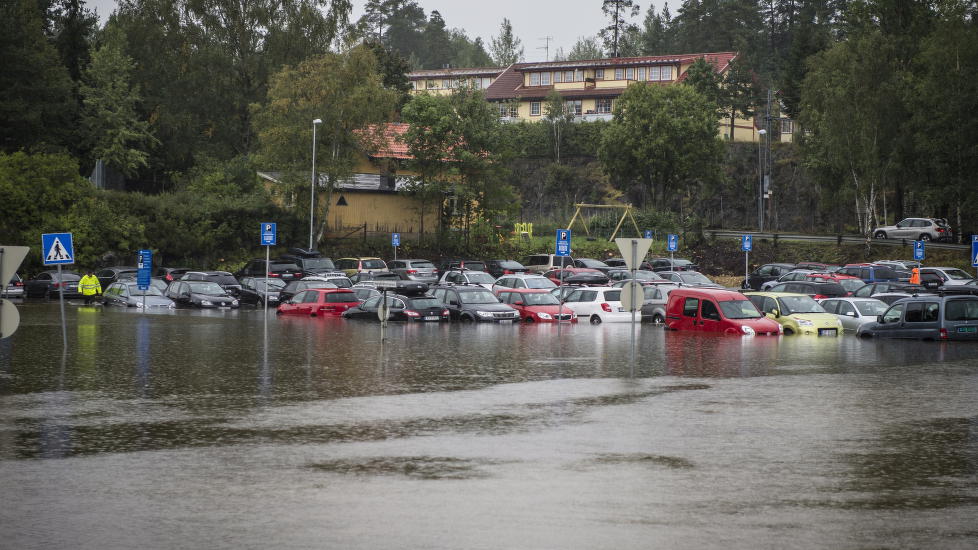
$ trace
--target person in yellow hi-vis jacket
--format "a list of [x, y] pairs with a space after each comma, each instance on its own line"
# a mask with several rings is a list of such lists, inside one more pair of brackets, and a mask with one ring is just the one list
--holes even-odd
[[93, 272], [89, 269], [84, 277], [81, 278], [79, 282], [79, 289], [84, 296], [85, 304], [90, 305], [97, 295], [101, 295], [102, 291], [98, 278], [94, 276]]

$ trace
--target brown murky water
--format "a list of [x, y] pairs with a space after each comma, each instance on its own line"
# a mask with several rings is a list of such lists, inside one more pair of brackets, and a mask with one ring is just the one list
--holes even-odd
[[877, 548], [974, 548], [978, 542], [978, 345], [804, 338], [738, 338], [670, 333], [648, 325], [639, 330], [638, 362], [630, 363], [628, 325], [564, 327], [559, 337], [554, 326], [392, 325], [381, 347], [379, 325], [336, 319], [264, 319], [261, 311], [141, 313], [68, 305], [70, 352], [63, 358], [57, 304], [21, 304], [22, 326], [12, 338], [0, 342], [0, 547], [9, 548]]

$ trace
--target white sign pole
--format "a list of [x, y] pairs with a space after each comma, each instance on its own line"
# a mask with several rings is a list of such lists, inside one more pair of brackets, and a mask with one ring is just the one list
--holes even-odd
[[64, 303], [64, 283], [61, 264], [57, 264], [57, 268], [59, 289], [59, 300], [62, 325], [63, 341], [64, 350], [67, 351], [68, 346], [66, 325]]
[[263, 300], [264, 304], [264, 315], [267, 323], [268, 306], [269, 288], [268, 284], [269, 280], [270, 260], [270, 246], [266, 246], [266, 272], [264, 280], [264, 288], [265, 296]]
[[[631, 312], [630, 342], [631, 368], [631, 375], [634, 376], [634, 369], [636, 356], [635, 345], [635, 339], [636, 307], [633, 303], [630, 308]], [[631, 250], [632, 254], [631, 261], [631, 280], [636, 281], [636, 269], [638, 265], [638, 249], [639, 245], [638, 241], [633, 239], [631, 242]], [[627, 289], [628, 292], [634, 292], [630, 285]], [[644, 290], [643, 297], [644, 299]]]

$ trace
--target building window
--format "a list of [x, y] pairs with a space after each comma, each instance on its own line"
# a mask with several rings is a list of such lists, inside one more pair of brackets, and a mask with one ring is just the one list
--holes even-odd
[[438, 84], [436, 80], [427, 80], [426, 83], [426, 87], [429, 89], [436, 89], [438, 88]]
[[575, 73], [572, 69], [571, 71], [565, 71], [564, 74], [564, 82], [573, 82], [575, 78]]
[[644, 67], [640, 67], [637, 71], [637, 80], [642, 81], [646, 80], [646, 68]]
[[483, 78], [481, 79], [482, 83], [482, 88], [487, 88], [490, 86], [492, 79], [490, 78]]
[[596, 99], [596, 112], [600, 114], [607, 114], [612, 112], [612, 100], [608, 98], [602, 99]]
[[582, 100], [570, 100], [565, 102], [565, 113], [575, 116], [580, 116], [582, 113]]
[[793, 120], [789, 119], [781, 119], [781, 132], [787, 134], [793, 134]]
[[470, 86], [475, 89], [481, 89], [482, 87], [482, 80], [478, 78], [475, 78], [468, 81]]
[[635, 72], [634, 68], [627, 68], [625, 72], [626, 74], [625, 78], [628, 80], [634, 80], [635, 78]]
[[558, 71], [554, 73], [554, 83], [562, 83], [563, 81], [563, 73]]
[[665, 66], [661, 67], [660, 80], [669, 81], [673, 79], [672, 74], [672, 66]]
[[624, 77], [624, 70], [621, 68], [616, 68], [614, 74], [615, 75], [614, 79], [617, 80], [622, 80]]
[[651, 67], [649, 71], [649, 75], [648, 80], [653, 81], [659, 80], [660, 71], [660, 67], [655, 66], [657, 67]]
[[541, 112], [541, 102], [530, 102], [530, 116], [540, 116]]
[[604, 69], [596, 69], [595, 72], [595, 80], [604, 80]]
[[583, 82], [584, 78], [584, 73], [582, 69], [577, 69], [575, 75], [575, 81], [579, 82]]
[[547, 86], [551, 84], [551, 73], [549, 72], [543, 72], [545, 73], [541, 73], [541, 80], [540, 84], [544, 86]]
[[518, 107], [516, 104], [506, 103], [501, 103], [498, 105], [499, 111], [499, 116], [502, 118], [518, 118]]
[[530, 86], [539, 86], [540, 84], [540, 73], [530, 73]]
[[444, 79], [442, 82], [442, 88], [449, 89], [453, 88], [452, 81], [448, 79]]

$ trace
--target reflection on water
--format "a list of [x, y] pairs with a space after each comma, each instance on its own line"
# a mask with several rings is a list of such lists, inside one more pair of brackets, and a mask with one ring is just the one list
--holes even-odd
[[[304, 530], [254, 537], [282, 547], [307, 547], [328, 539], [335, 547], [384, 546], [395, 540], [403, 547], [648, 547], [711, 547], [718, 541], [697, 535], [707, 523], [727, 546], [784, 546], [801, 529], [812, 547], [930, 546], [929, 518], [916, 512], [939, 509], [945, 531], [955, 540], [975, 542], [971, 511], [978, 500], [978, 459], [974, 397], [978, 392], [978, 347], [966, 344], [793, 337], [732, 337], [674, 332], [646, 324], [638, 330], [637, 360], [632, 364], [627, 324], [556, 326], [390, 324], [383, 337], [378, 324], [329, 318], [263, 317], [261, 310], [148, 312], [90, 307], [68, 307], [70, 351], [62, 357], [57, 304], [22, 304], [22, 325], [14, 338], [0, 341], [0, 484], [26, 487], [0, 515], [0, 532], [15, 542], [34, 541], [28, 518], [64, 525], [65, 511], [87, 507], [94, 492], [103, 507], [151, 508], [167, 502], [171, 521], [189, 504], [214, 521], [229, 521], [228, 514], [299, 518]], [[44, 546], [139, 547], [146, 532], [162, 533], [147, 519], [120, 544], [106, 544], [111, 517], [95, 518], [103, 529], [65, 529], [49, 534]], [[426, 527], [430, 512], [459, 527], [457, 538], [433, 541]], [[348, 525], [371, 525], [380, 538], [370, 545], [329, 519], [334, 508]], [[169, 538], [164, 546], [232, 546], [225, 540], [208, 540], [204, 529], [187, 528], [195, 542]], [[479, 539], [481, 520], [490, 523], [502, 538]], [[261, 521], [242, 521], [236, 528], [252, 535]], [[72, 476], [70, 490], [49, 483], [63, 474]], [[517, 524], [525, 539], [505, 538]]]

